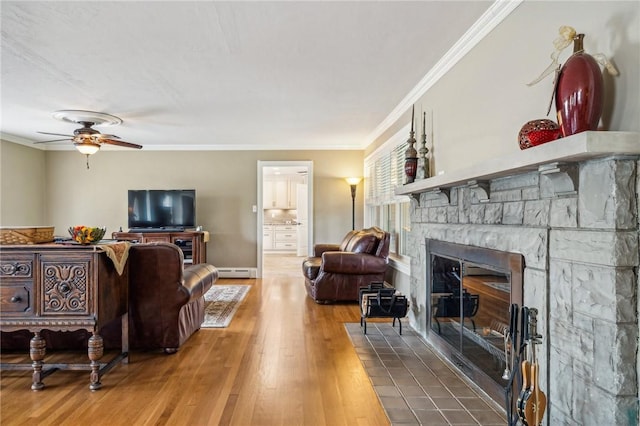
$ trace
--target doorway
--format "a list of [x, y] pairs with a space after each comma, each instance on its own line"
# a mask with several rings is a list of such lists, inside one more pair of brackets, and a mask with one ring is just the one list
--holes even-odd
[[[257, 278], [263, 278], [265, 266], [279, 264], [278, 260], [284, 260], [288, 263], [296, 263], [301, 257], [309, 255], [310, 247], [313, 247], [313, 161], [258, 161], [257, 185], [258, 189], [257, 219]], [[265, 263], [265, 255], [270, 261]]]

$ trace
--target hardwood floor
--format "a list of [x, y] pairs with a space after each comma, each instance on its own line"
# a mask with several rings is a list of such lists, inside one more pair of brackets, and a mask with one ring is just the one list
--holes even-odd
[[[88, 390], [88, 371], [60, 371], [45, 378], [45, 389], [37, 393], [30, 390], [31, 374], [26, 371], [3, 371], [0, 380], [0, 424], [5, 425], [75, 425], [82, 424], [107, 425], [389, 425], [388, 421], [365, 371], [345, 330], [343, 322], [359, 322], [358, 305], [318, 305], [306, 296], [300, 269], [301, 257], [265, 258], [265, 278], [257, 280], [221, 279], [217, 284], [252, 284], [251, 289], [227, 329], [201, 329], [175, 354], [132, 352], [129, 365], [119, 365], [102, 378], [103, 388], [95, 393]], [[9, 355], [3, 354], [2, 361], [14, 360]]]

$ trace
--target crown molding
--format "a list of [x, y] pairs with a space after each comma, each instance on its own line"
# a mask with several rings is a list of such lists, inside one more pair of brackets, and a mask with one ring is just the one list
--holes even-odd
[[372, 143], [389, 128], [421, 97], [461, 59], [525, 0], [496, 0], [487, 10], [465, 33], [451, 48], [390, 113], [373, 131], [363, 143], [362, 150]]
[[[277, 151], [281, 150], [294, 151], [324, 151], [329, 150], [344, 151], [348, 150], [357, 151], [363, 150], [358, 146], [340, 144], [332, 145], [317, 145], [309, 147], [305, 147], [286, 145], [261, 145], [257, 144], [247, 145], [235, 145], [231, 144], [217, 145], [174, 145], [145, 145], [141, 151]], [[0, 139], [5, 141], [14, 143], [45, 151], [76, 151], [75, 147], [71, 142], [67, 143], [61, 143], [56, 145], [34, 144], [34, 141], [10, 134], [0, 132]], [[131, 151], [131, 148], [123, 147], [112, 145], [101, 145], [101, 151]]]
[[0, 132], [0, 140], [3, 140], [14, 143], [27, 146], [38, 149], [45, 149], [40, 145], [34, 145], [34, 141], [14, 135], [2, 132]]
[[[142, 150], [151, 151], [277, 151], [281, 150], [294, 151], [315, 151], [338, 150], [351, 150], [358, 151], [362, 149], [359, 146], [347, 145], [320, 145], [305, 147], [286, 145], [258, 145], [260, 144], [244, 145], [222, 144], [220, 145], [162, 145], [144, 146]], [[127, 151], [128, 148], [121, 148]]]

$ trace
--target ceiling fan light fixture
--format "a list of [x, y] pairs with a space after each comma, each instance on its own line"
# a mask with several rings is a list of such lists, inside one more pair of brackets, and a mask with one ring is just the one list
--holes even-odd
[[60, 139], [38, 142], [37, 143], [55, 142], [65, 140], [71, 140], [76, 149], [82, 154], [86, 156], [86, 161], [87, 169], [89, 169], [89, 156], [98, 152], [103, 144], [113, 145], [130, 148], [141, 149], [142, 145], [135, 144], [121, 140], [118, 136], [109, 134], [103, 134], [93, 128], [93, 126], [100, 125], [117, 125], [123, 122], [120, 118], [112, 115], [98, 112], [79, 110], [61, 110], [53, 113], [54, 118], [64, 121], [76, 123], [83, 126], [73, 131], [73, 135], [68, 135], [56, 133], [40, 132], [39, 133], [57, 136], [64, 136], [66, 139]]
[[100, 147], [100, 145], [96, 143], [88, 141], [83, 141], [85, 142], [78, 142], [74, 143], [74, 145], [79, 152], [85, 155], [90, 155], [94, 154], [99, 151]]

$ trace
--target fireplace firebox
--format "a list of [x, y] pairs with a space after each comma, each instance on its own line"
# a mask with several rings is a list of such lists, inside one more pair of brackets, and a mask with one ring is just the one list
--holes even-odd
[[505, 334], [508, 330], [510, 322], [509, 308], [512, 304], [523, 305], [523, 282], [524, 260], [523, 255], [483, 248], [427, 239], [427, 305], [429, 309], [427, 329], [430, 341], [466, 375], [496, 401], [502, 401], [507, 382], [503, 377], [505, 370]]

